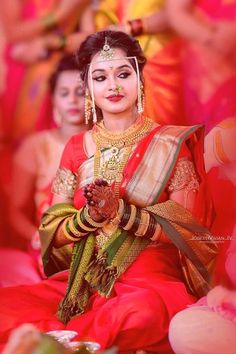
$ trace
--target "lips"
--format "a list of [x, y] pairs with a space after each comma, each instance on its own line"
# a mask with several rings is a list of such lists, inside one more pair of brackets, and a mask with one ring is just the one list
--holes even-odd
[[117, 102], [121, 100], [123, 100], [121, 99], [125, 96], [121, 95], [110, 95], [112, 96], [108, 96], [107, 99], [112, 102]]
[[72, 108], [68, 110], [68, 113], [72, 115], [74, 115], [79, 114], [79, 110], [76, 108]]

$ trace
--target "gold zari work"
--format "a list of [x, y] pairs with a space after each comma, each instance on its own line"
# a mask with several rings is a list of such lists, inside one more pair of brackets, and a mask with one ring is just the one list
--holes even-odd
[[177, 191], [180, 190], [185, 189], [188, 191], [192, 191], [190, 190], [197, 191], [199, 188], [199, 181], [196, 173], [195, 170], [193, 162], [186, 159], [180, 159], [177, 164], [174, 175], [171, 180], [168, 188], [169, 192]]
[[64, 168], [59, 168], [57, 171], [55, 179], [52, 186], [52, 192], [59, 195], [65, 196], [71, 198], [73, 198], [74, 194], [77, 184], [77, 179], [76, 175], [71, 172], [71, 171]]

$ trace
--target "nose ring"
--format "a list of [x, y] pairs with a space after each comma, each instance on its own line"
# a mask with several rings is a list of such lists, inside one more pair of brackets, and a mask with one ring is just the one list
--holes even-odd
[[121, 85], [117, 85], [115, 89], [114, 90], [116, 96], [117, 96], [121, 93], [122, 89], [122, 86]]

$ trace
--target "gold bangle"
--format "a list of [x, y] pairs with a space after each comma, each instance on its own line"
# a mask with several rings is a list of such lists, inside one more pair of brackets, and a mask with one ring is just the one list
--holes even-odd
[[81, 213], [83, 210], [83, 209], [82, 207], [79, 211], [78, 209], [78, 212], [76, 216], [76, 219], [79, 226], [82, 229], [86, 231], [91, 232], [95, 230], [94, 227], [89, 227], [83, 224], [80, 217]]
[[80, 230], [77, 230], [74, 224], [73, 218], [71, 218], [68, 223], [68, 226], [70, 230], [73, 234], [74, 236], [79, 237], [85, 236], [88, 232], [83, 232], [85, 233], [78, 231]]
[[87, 205], [85, 206], [87, 207], [84, 207], [83, 211], [85, 219], [90, 225], [96, 227], [96, 228], [100, 228], [107, 224], [108, 222], [108, 220], [106, 220], [102, 222], [99, 222], [101, 223], [95, 221], [90, 217], [89, 212]]
[[133, 223], [134, 223], [137, 211], [137, 209], [135, 205], [131, 204], [130, 206], [131, 208], [131, 212], [130, 217], [128, 223], [122, 228], [127, 231], [130, 230], [133, 225]]
[[140, 237], [144, 236], [147, 231], [149, 224], [150, 219], [150, 215], [147, 211], [143, 210], [142, 209], [141, 214], [140, 223], [138, 228], [136, 232], [135, 231], [135, 235]]
[[159, 223], [158, 225], [157, 223], [156, 228], [154, 235], [149, 239], [152, 241], [157, 241], [160, 237], [162, 229]]
[[66, 228], [66, 227], [68, 220], [67, 218], [63, 223], [63, 233], [66, 238], [73, 242], [77, 242], [79, 239], [78, 237], [74, 237], [69, 234]]
[[120, 222], [124, 212], [124, 203], [123, 199], [119, 199], [119, 203], [118, 210], [115, 217], [109, 221], [109, 223], [115, 226], [118, 226]]

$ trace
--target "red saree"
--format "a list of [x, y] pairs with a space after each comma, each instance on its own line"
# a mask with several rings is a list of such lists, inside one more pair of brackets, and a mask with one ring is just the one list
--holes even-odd
[[[100, 296], [95, 291], [90, 298], [85, 312], [81, 315], [72, 317], [66, 325], [62, 324], [56, 317], [57, 306], [66, 291], [67, 271], [61, 272], [34, 286], [24, 286], [0, 290], [0, 320], [1, 326], [0, 341], [5, 342], [11, 329], [24, 322], [34, 323], [40, 330], [44, 331], [63, 328], [77, 330], [79, 334], [77, 339], [88, 339], [98, 341], [104, 349], [116, 344], [122, 353], [129, 353], [141, 348], [154, 353], [172, 353], [167, 337], [169, 323], [174, 314], [194, 302], [194, 297], [188, 292], [184, 282], [177, 248], [170, 242], [163, 244], [152, 244], [142, 251], [136, 259], [130, 266], [118, 279], [115, 284], [111, 295], [107, 298]], [[168, 182], [180, 157], [192, 158], [195, 163], [201, 182], [203, 182], [202, 140], [202, 131], [197, 127], [192, 128], [168, 126], [157, 128], [138, 143], [126, 166], [121, 185], [121, 193], [125, 199], [138, 205], [151, 205], [155, 202], [169, 200]], [[82, 194], [82, 188], [93, 176], [93, 157], [87, 158], [83, 148], [83, 141], [81, 134], [72, 138], [65, 148], [60, 167], [77, 175], [78, 184], [74, 197], [74, 204], [77, 209], [84, 205], [84, 198]], [[138, 187], [144, 173], [147, 170], [145, 191], [141, 194]], [[154, 166], [151, 158], [157, 147], [157, 141], [159, 158]], [[199, 209], [195, 208], [196, 214], [200, 219]], [[161, 164], [164, 170], [158, 171]], [[159, 177], [154, 175], [159, 171]]]

